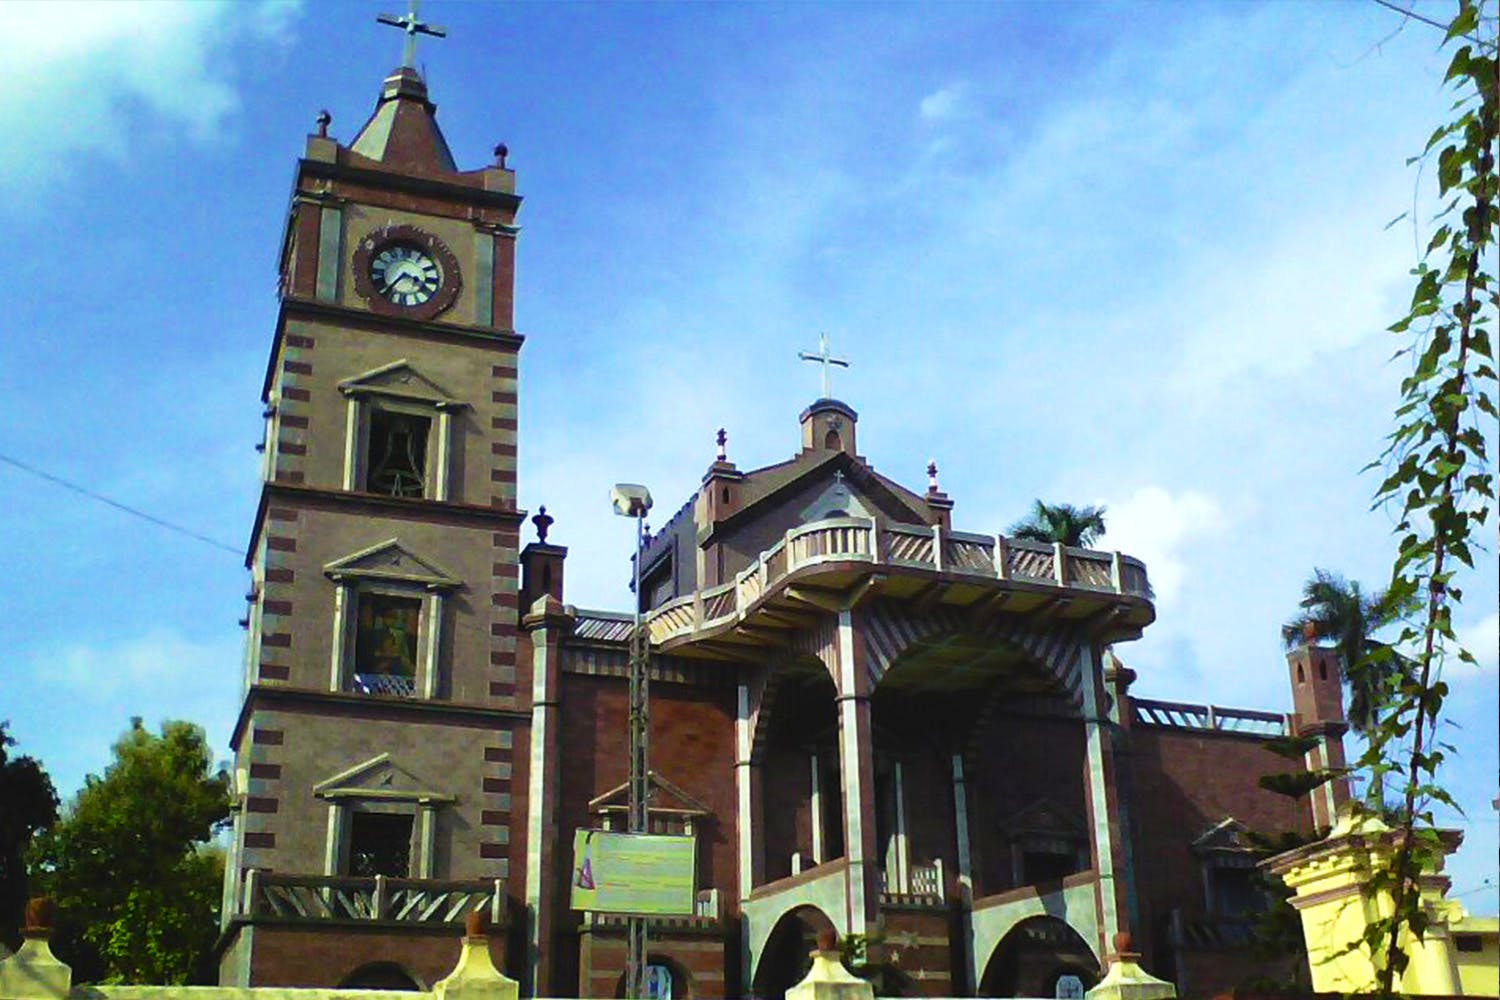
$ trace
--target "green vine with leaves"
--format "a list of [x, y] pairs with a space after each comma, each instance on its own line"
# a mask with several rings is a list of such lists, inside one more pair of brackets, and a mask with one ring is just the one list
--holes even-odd
[[[1423, 258], [1412, 272], [1417, 281], [1408, 313], [1389, 328], [1405, 341], [1395, 357], [1411, 362], [1411, 373], [1402, 380], [1395, 428], [1375, 466], [1388, 470], [1375, 495], [1376, 506], [1396, 510], [1398, 546], [1388, 590], [1388, 606], [1403, 623], [1397, 642], [1350, 665], [1350, 673], [1394, 676], [1367, 734], [1367, 747], [1356, 767], [1370, 779], [1362, 809], [1391, 821], [1395, 847], [1388, 865], [1372, 874], [1366, 893], [1389, 893], [1395, 905], [1389, 915], [1370, 923], [1363, 942], [1376, 961], [1378, 994], [1392, 996], [1409, 961], [1404, 945], [1425, 932], [1428, 922], [1417, 878], [1437, 865], [1444, 852], [1433, 823], [1435, 806], [1459, 807], [1436, 779], [1448, 748], [1439, 738], [1438, 725], [1448, 689], [1441, 676], [1446, 662], [1474, 663], [1474, 658], [1458, 641], [1452, 620], [1464, 594], [1456, 582], [1464, 569], [1473, 569], [1478, 532], [1488, 522], [1495, 496], [1485, 434], [1497, 418], [1496, 359], [1491, 333], [1499, 300], [1491, 267], [1497, 240], [1495, 148], [1497, 129], [1497, 67], [1493, 18], [1481, 17], [1482, 0], [1461, 0], [1444, 44], [1457, 44], [1445, 78], [1458, 92], [1454, 120], [1434, 131], [1417, 163], [1436, 157], [1440, 209]], [[1405, 653], [1398, 670], [1389, 661]]]

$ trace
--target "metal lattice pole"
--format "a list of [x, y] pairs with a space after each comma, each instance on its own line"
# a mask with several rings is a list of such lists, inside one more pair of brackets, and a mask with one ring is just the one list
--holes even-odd
[[[628, 828], [630, 833], [649, 833], [648, 809], [649, 685], [648, 671], [650, 647], [649, 634], [642, 620], [641, 568], [644, 538], [644, 512], [637, 516], [637, 543], [634, 564], [635, 592], [635, 609], [630, 654], [629, 711], [630, 747], [628, 799]], [[640, 915], [627, 918], [627, 937], [626, 996], [635, 1000], [646, 998], [646, 972], [647, 932], [646, 919]]]

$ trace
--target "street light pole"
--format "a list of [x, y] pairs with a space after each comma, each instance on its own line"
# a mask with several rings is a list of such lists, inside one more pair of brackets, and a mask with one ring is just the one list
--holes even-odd
[[[634, 517], [637, 531], [634, 565], [634, 608], [629, 667], [629, 727], [628, 832], [648, 834], [649, 760], [649, 635], [643, 624], [641, 578], [645, 536], [644, 519], [651, 506], [649, 490], [634, 484], [617, 484], [612, 492], [612, 503], [617, 514]], [[626, 998], [644, 1000], [646, 993], [647, 926], [645, 917], [634, 915], [627, 917]]]

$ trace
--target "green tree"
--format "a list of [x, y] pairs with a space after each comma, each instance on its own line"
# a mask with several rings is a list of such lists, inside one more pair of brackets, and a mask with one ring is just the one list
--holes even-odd
[[8, 748], [16, 744], [6, 731], [9, 722], [0, 721], [0, 942], [13, 946], [18, 944], [18, 931], [28, 894], [25, 861], [26, 852], [34, 836], [56, 822], [59, 801], [49, 775], [35, 759], [26, 755], [10, 758]]
[[1037, 499], [1030, 515], [1012, 526], [1009, 533], [1016, 538], [1047, 543], [1059, 542], [1065, 545], [1088, 547], [1105, 534], [1104, 507], [1078, 507], [1068, 504], [1049, 505]]
[[227, 775], [213, 772], [203, 729], [181, 720], [163, 723], [159, 737], [148, 732], [137, 718], [114, 746], [114, 760], [102, 777], [91, 775], [53, 830], [39, 837], [33, 851], [33, 871], [46, 892], [58, 903], [61, 915], [57, 949], [83, 981], [181, 984], [206, 974], [205, 964], [217, 934], [223, 858], [210, 842], [230, 813]]
[[1300, 613], [1282, 626], [1282, 638], [1287, 649], [1293, 649], [1304, 641], [1304, 631], [1310, 627], [1317, 640], [1332, 643], [1342, 659], [1344, 680], [1349, 689], [1348, 720], [1357, 731], [1366, 732], [1374, 722], [1375, 707], [1385, 699], [1402, 673], [1407, 661], [1374, 635], [1394, 620], [1395, 612], [1385, 592], [1366, 594], [1359, 583], [1322, 569], [1315, 569], [1313, 577], [1305, 583]]

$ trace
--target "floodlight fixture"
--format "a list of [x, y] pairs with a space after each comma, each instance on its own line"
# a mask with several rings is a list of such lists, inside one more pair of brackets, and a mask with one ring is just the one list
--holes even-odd
[[651, 492], [643, 485], [627, 483], [618, 483], [611, 489], [611, 500], [615, 513], [622, 516], [641, 518], [652, 508]]

